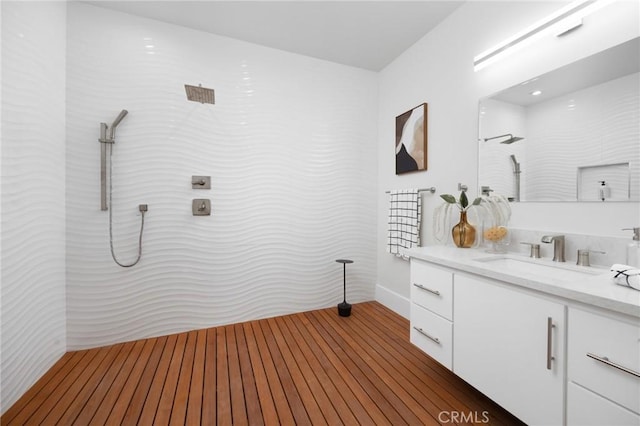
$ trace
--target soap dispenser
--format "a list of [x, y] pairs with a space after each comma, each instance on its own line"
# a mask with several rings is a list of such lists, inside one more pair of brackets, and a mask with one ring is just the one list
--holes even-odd
[[598, 191], [598, 198], [602, 200], [600, 201], [605, 201], [605, 199], [610, 198], [611, 192], [610, 188], [607, 186], [606, 181], [602, 180], [603, 181], [598, 181], [600, 184]]
[[633, 267], [640, 268], [640, 227], [635, 227], [633, 228], [623, 228], [623, 230], [633, 230], [634, 234], [632, 242], [627, 245], [626, 264]]

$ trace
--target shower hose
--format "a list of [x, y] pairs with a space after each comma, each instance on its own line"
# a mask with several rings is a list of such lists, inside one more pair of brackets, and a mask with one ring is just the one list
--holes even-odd
[[122, 267], [131, 267], [135, 265], [140, 261], [142, 252], [142, 241], [144, 226], [144, 222], [145, 210], [140, 206], [141, 218], [141, 223], [138, 241], [138, 251], [136, 260], [132, 263], [128, 264], [121, 263], [117, 258], [114, 251], [113, 242], [113, 227], [112, 214], [113, 210], [112, 197], [112, 178], [113, 172], [112, 149], [112, 144], [106, 144], [109, 148], [109, 198], [108, 202], [109, 218], [109, 231], [110, 249], [113, 260], [118, 265]]

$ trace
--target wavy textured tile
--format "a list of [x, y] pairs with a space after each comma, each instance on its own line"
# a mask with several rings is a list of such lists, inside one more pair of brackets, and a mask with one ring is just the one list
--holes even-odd
[[2, 82], [2, 310], [1, 409], [2, 413], [65, 352], [65, 194], [64, 55], [66, 6], [60, 3], [36, 4], [10, 2], [3, 3], [2, 52], [3, 59]]
[[[329, 306], [342, 301], [342, 266], [334, 261], [343, 256], [356, 261], [347, 268], [349, 301], [373, 300], [375, 279], [376, 173], [376, 107], [361, 94], [375, 90], [374, 74], [80, 4], [69, 5], [67, 121], [68, 125], [67, 182], [68, 347], [75, 349]], [[134, 268], [122, 269], [114, 264], [109, 253], [107, 213], [99, 211], [99, 121], [110, 123], [122, 108], [130, 112], [118, 128], [113, 153], [113, 192], [114, 246], [120, 259], [127, 262], [136, 257], [139, 220], [137, 204], [148, 203], [142, 260]], [[215, 88], [216, 105], [204, 105], [186, 101], [183, 83]], [[192, 198], [212, 199], [211, 217], [191, 216]], [[211, 175], [212, 190], [191, 190], [190, 175]], [[148, 56], [142, 44], [143, 38], [152, 38], [156, 53]]]

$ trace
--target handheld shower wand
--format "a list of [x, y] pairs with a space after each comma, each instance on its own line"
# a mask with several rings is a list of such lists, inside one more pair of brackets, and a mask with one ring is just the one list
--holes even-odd
[[513, 172], [515, 176], [515, 201], [519, 202], [520, 200], [520, 175], [521, 171], [520, 164], [516, 159], [515, 155], [511, 153], [510, 158], [513, 164]]
[[116, 128], [128, 113], [128, 111], [123, 109], [116, 118], [111, 125], [109, 129], [109, 139], [114, 140], [115, 136], [115, 130]]
[[109, 127], [106, 123], [100, 123], [100, 135], [99, 142], [104, 143], [115, 143], [115, 130], [120, 123], [128, 113], [128, 111], [123, 109]]
[[514, 154], [513, 153], [510, 157], [514, 167], [514, 173], [519, 173], [521, 172], [520, 167], [520, 163], [518, 162], [517, 161]]
[[[111, 157], [113, 150], [113, 145], [115, 142], [115, 130], [120, 123], [129, 112], [123, 109], [109, 127], [106, 123], [100, 123], [100, 136], [99, 141], [101, 145], [101, 211], [109, 210], [109, 239], [111, 255], [115, 263], [122, 267], [130, 267], [136, 265], [140, 260], [142, 253], [142, 239], [144, 227], [144, 220], [148, 207], [146, 204], [140, 204], [138, 208], [141, 214], [141, 222], [140, 231], [138, 239], [138, 250], [137, 257], [132, 263], [126, 264], [119, 261], [116, 256], [114, 250], [113, 238], [112, 177], [112, 168], [113, 164]], [[109, 147], [109, 157], [108, 180], [109, 184], [108, 195], [108, 204], [107, 200], [107, 147]]]
[[100, 174], [101, 178], [101, 210], [104, 211], [108, 210], [106, 189], [107, 179], [107, 144], [111, 144], [115, 143], [115, 130], [116, 128], [128, 113], [128, 111], [123, 109], [118, 115], [111, 125], [111, 128], [104, 122], [100, 123], [100, 136], [98, 140], [101, 144], [101, 170]]

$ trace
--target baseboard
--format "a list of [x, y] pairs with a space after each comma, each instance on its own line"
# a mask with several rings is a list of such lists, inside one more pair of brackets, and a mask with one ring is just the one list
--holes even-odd
[[410, 315], [410, 300], [407, 298], [397, 293], [379, 285], [376, 285], [376, 290], [375, 297], [377, 301], [405, 318], [409, 319]]

